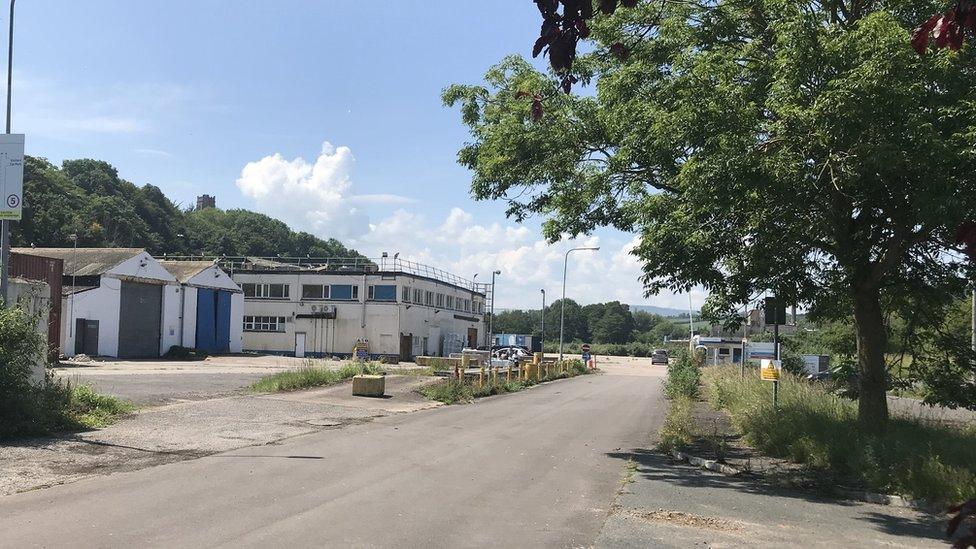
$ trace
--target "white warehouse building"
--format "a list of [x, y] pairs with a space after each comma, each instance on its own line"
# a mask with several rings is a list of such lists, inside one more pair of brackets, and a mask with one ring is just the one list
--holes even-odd
[[232, 278], [244, 291], [243, 349], [249, 351], [300, 356], [349, 356], [358, 342], [365, 342], [370, 357], [409, 361], [417, 355], [444, 356], [463, 348], [483, 345], [486, 340], [485, 318], [490, 292], [487, 285], [474, 283], [437, 269], [396, 259], [373, 262], [364, 260], [336, 259], [269, 260], [250, 258], [231, 264]]

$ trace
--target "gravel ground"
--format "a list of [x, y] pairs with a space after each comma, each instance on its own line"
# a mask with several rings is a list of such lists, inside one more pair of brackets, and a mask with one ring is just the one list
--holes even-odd
[[0, 446], [0, 496], [70, 482], [97, 475], [135, 470], [171, 462], [192, 459], [247, 446], [274, 444], [287, 438], [327, 429], [334, 429], [370, 421], [376, 417], [438, 406], [412, 392], [421, 384], [428, 382], [430, 378], [414, 376], [389, 376], [387, 398], [371, 399], [351, 396], [349, 383], [316, 390], [274, 395], [244, 395], [178, 403], [145, 409], [107, 428], [64, 436], [40, 438]]

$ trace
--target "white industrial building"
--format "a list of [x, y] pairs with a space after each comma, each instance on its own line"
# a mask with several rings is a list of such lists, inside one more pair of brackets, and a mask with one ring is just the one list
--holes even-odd
[[442, 356], [485, 343], [485, 313], [489, 296], [487, 285], [474, 283], [437, 269], [400, 260], [381, 260], [379, 264], [362, 260], [309, 259], [297, 260], [266, 260], [250, 258], [231, 265], [232, 278], [244, 291], [243, 348], [248, 351], [304, 356], [348, 356], [359, 341], [366, 342], [370, 357], [410, 361], [416, 355]]
[[244, 296], [239, 286], [213, 261], [176, 261], [164, 260], [159, 262], [181, 285], [179, 311], [178, 345], [205, 351], [210, 354], [241, 353], [243, 342], [243, 324]]
[[180, 287], [173, 275], [143, 249], [129, 248], [19, 248], [17, 253], [62, 259], [64, 263], [62, 317], [62, 353], [70, 357], [82, 353], [92, 356], [132, 358], [157, 357], [179, 342]]

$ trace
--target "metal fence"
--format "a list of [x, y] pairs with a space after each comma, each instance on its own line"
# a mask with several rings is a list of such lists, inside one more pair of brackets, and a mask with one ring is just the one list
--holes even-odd
[[490, 284], [473, 281], [432, 266], [395, 257], [383, 257], [376, 259], [357, 257], [250, 257], [177, 256], [165, 255], [159, 259], [185, 261], [214, 261], [223, 269], [232, 274], [237, 271], [289, 271], [371, 273], [401, 273], [425, 277], [487, 295], [490, 289]]

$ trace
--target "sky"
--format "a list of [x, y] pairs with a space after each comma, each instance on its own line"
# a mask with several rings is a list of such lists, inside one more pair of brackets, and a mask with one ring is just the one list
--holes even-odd
[[[439, 92], [451, 83], [480, 83], [487, 68], [509, 54], [528, 55], [541, 21], [531, 0], [452, 1], [444, 0], [326, 0], [230, 1], [33, 0], [16, 4], [12, 131], [26, 134], [27, 153], [54, 161], [87, 157], [110, 161], [129, 182], [158, 185], [177, 204], [192, 205], [199, 194], [215, 194], [218, 207], [256, 209], [323, 238], [334, 237], [372, 258], [384, 251], [483, 281], [497, 268], [497, 308], [539, 308], [543, 288], [551, 302], [561, 294], [564, 251], [576, 245], [601, 246], [600, 252], [574, 252], [569, 261], [567, 296], [583, 303], [610, 301], [687, 308], [688, 295], [643, 296], [639, 261], [629, 253], [637, 241], [633, 235], [607, 229], [550, 245], [542, 239], [538, 217], [521, 224], [505, 218], [503, 203], [474, 201], [470, 194], [471, 173], [456, 163], [456, 153], [469, 137], [456, 109], [443, 107]], [[704, 296], [693, 292], [696, 309]]]

